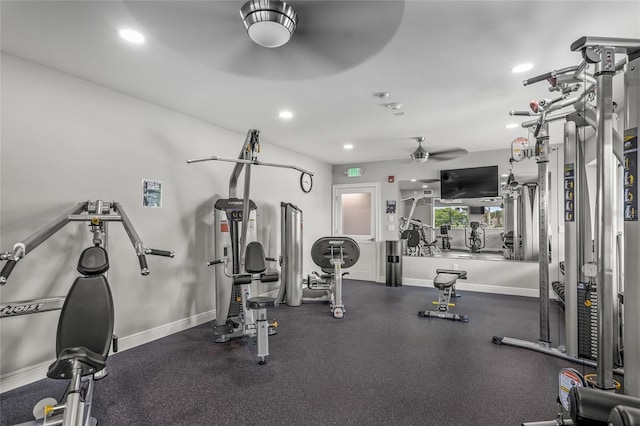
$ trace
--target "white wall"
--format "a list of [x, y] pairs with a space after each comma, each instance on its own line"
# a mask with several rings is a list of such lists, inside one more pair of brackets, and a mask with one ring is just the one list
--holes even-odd
[[[11, 250], [14, 243], [23, 240], [79, 202], [98, 199], [121, 202], [146, 246], [176, 251], [175, 259], [148, 256], [151, 275], [141, 278], [135, 253], [120, 224], [110, 225], [110, 281], [115, 301], [116, 331], [125, 347], [134, 345], [139, 335], [155, 336], [213, 318], [214, 300], [214, 271], [204, 263], [213, 258], [213, 205], [215, 198], [228, 197], [228, 182], [233, 163], [211, 162], [186, 165], [187, 159], [217, 155], [236, 159], [246, 136], [145, 102], [57, 71], [8, 55], [2, 55], [2, 123], [1, 144], [0, 251]], [[251, 197], [258, 205], [259, 236], [268, 255], [279, 255], [280, 201], [291, 202], [304, 211], [305, 274], [311, 271], [309, 249], [316, 239], [330, 232], [331, 166], [308, 157], [290, 152], [268, 143], [269, 135], [263, 134], [260, 161], [299, 165], [316, 173], [312, 192], [305, 195], [299, 188], [299, 173], [288, 169], [253, 167]], [[37, 248], [17, 265], [7, 284], [0, 289], [0, 300], [7, 302], [64, 295], [77, 275], [75, 271], [78, 255], [92, 241], [86, 225], [72, 223]], [[12, 379], [29, 373], [34, 365], [40, 368], [54, 358], [54, 344], [58, 311], [0, 320], [0, 371], [3, 392], [13, 385]], [[163, 181], [163, 205], [160, 209], [142, 208], [141, 182], [144, 178]], [[247, 117], [247, 131], [251, 126], [251, 117]], [[242, 179], [238, 187], [241, 195]]]

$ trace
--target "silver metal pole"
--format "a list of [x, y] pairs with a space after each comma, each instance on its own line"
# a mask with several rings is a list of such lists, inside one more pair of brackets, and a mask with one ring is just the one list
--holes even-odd
[[637, 201], [638, 194], [638, 137], [640, 122], [640, 55], [636, 54], [630, 59], [624, 76], [625, 96], [625, 162], [624, 166], [625, 172], [624, 186], [626, 191], [630, 191], [636, 199], [636, 203], [629, 201], [625, 209], [625, 267], [624, 274], [625, 278], [624, 299], [624, 332], [623, 337], [625, 352], [625, 394], [634, 397], [640, 397], [640, 341], [638, 337], [640, 325], [640, 287], [638, 283], [640, 275], [640, 224], [638, 220]]
[[244, 177], [243, 204], [242, 229], [241, 231], [239, 253], [240, 259], [244, 258], [244, 254], [246, 244], [246, 240], [250, 217], [250, 189], [251, 169], [251, 165], [247, 164]]
[[538, 168], [538, 179], [539, 201], [538, 205], [539, 219], [539, 267], [540, 275], [539, 279], [540, 299], [540, 341], [543, 343], [550, 343], [549, 310], [549, 244], [548, 201], [549, 190], [548, 175], [548, 153], [549, 147], [548, 124], [544, 122], [541, 126], [536, 143], [536, 149]]
[[578, 276], [580, 267], [578, 249], [577, 217], [580, 213], [579, 204], [578, 174], [579, 164], [577, 149], [578, 142], [575, 122], [567, 121], [564, 126], [564, 219], [565, 243], [564, 247], [565, 253], [564, 283], [565, 327], [565, 344], [567, 356], [578, 357], [578, 315], [577, 290]]
[[[237, 162], [234, 168], [230, 177], [229, 184], [229, 198], [237, 198], [237, 181], [240, 174], [244, 165], [244, 162]], [[239, 160], [246, 160], [247, 156], [247, 148], [251, 142], [252, 138], [256, 131], [251, 128], [247, 133], [245, 140], [238, 157]]]
[[113, 202], [114, 207], [116, 211], [121, 216], [121, 220], [127, 234], [137, 253], [144, 253], [144, 246], [142, 241], [125, 212], [122, 206], [117, 202]]
[[313, 176], [315, 174], [310, 171], [294, 165], [282, 164], [277, 163], [263, 162], [256, 160], [235, 159], [215, 156], [210, 157], [195, 159], [187, 160], [187, 163], [192, 163], [210, 161], [216, 161], [231, 162], [241, 164], [250, 164], [260, 166], [264, 166], [282, 168], [287, 168], [296, 170], [302, 173], [306, 173]]
[[596, 236], [596, 248], [597, 270], [596, 282], [598, 302], [597, 306], [598, 318], [598, 346], [597, 353], [598, 371], [596, 387], [603, 389], [615, 389], [613, 381], [614, 353], [614, 330], [613, 326], [614, 306], [617, 302], [614, 283], [615, 255], [615, 238], [616, 234], [614, 214], [617, 210], [613, 191], [617, 186], [615, 181], [617, 162], [613, 154], [613, 127], [612, 116], [613, 112], [612, 85], [612, 80], [615, 73], [615, 48], [599, 48], [599, 61], [596, 66], [595, 74], [598, 86], [597, 95], [597, 144], [596, 151], [597, 155]]
[[25, 255], [30, 252], [66, 225], [69, 221], [69, 216], [75, 215], [81, 213], [87, 207], [87, 202], [83, 202], [78, 204], [55, 220], [39, 230], [35, 233], [27, 238], [22, 243], [25, 247]]
[[31, 314], [62, 309], [65, 299], [64, 295], [59, 297], [55, 297], [23, 301], [11, 302], [0, 305], [0, 318]]

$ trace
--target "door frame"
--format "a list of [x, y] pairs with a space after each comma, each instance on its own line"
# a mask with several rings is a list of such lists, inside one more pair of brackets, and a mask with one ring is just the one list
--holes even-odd
[[373, 274], [375, 282], [381, 282], [380, 263], [380, 255], [381, 215], [380, 211], [381, 207], [381, 187], [380, 182], [362, 182], [364, 183], [341, 184], [332, 184], [332, 222], [331, 226], [332, 232], [332, 236], [338, 236], [338, 224], [340, 212], [338, 210], [338, 191], [344, 189], [373, 188], [373, 192], [375, 199], [372, 206], [374, 217], [373, 223], [374, 229], [374, 241], [373, 241], [375, 256], [373, 265], [374, 269]]

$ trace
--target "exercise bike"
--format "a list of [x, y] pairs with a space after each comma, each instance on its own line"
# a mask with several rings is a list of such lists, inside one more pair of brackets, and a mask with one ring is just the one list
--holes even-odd
[[75, 279], [66, 297], [61, 297], [12, 303], [1, 306], [2, 317], [22, 315], [61, 309], [56, 335], [56, 359], [48, 368], [47, 377], [70, 381], [60, 403], [51, 397], [41, 400], [34, 409], [34, 420], [20, 425], [96, 426], [97, 421], [91, 414], [94, 382], [107, 376], [106, 363], [111, 347], [117, 353], [117, 336], [113, 334], [114, 324], [114, 313], [113, 298], [106, 274], [110, 266], [105, 241], [107, 236], [106, 221], [121, 221], [136, 251], [138, 257], [142, 275], [149, 275], [146, 254], [174, 257], [173, 252], [145, 248], [121, 206], [116, 202], [97, 201], [79, 204], [61, 217], [25, 240], [14, 245], [14, 249], [0, 254], [0, 260], [7, 260], [0, 274], [0, 285], [4, 285], [17, 263], [39, 245], [71, 221], [89, 221], [94, 245], [82, 251], [76, 268], [81, 276]]
[[345, 310], [342, 300], [342, 277], [349, 273], [341, 271], [352, 266], [358, 261], [360, 254], [360, 250], [358, 244], [352, 239], [348, 237], [324, 237], [317, 240], [313, 245], [311, 251], [311, 255], [314, 262], [322, 271], [322, 275], [315, 272], [307, 277], [307, 285], [310, 290], [322, 290], [327, 292], [330, 299], [330, 308], [332, 316], [337, 319], [343, 319]]
[[467, 237], [467, 230], [465, 227], [465, 244], [468, 249], [473, 253], [479, 253], [485, 246], [485, 234], [484, 230], [480, 231], [482, 227], [479, 222], [471, 222], [469, 223], [471, 230], [470, 234]]

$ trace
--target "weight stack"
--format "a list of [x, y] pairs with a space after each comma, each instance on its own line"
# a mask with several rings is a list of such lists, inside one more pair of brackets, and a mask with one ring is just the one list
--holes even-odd
[[597, 360], [597, 306], [598, 302], [596, 292], [589, 292], [588, 299], [592, 301], [591, 306], [586, 306], [584, 302], [587, 300], [587, 293], [588, 284], [582, 283], [578, 283], [578, 289], [577, 293], [578, 297], [578, 357], [586, 359]]

